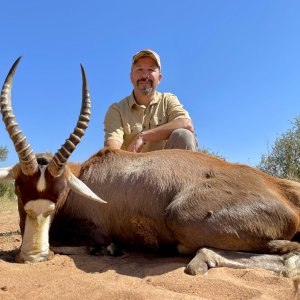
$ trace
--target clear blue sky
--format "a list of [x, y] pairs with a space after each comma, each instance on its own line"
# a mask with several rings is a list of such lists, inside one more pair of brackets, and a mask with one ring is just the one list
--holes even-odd
[[[76, 123], [81, 104], [81, 85], [80, 62], [84, 65], [88, 78], [93, 109], [90, 125], [84, 138], [71, 157], [71, 161], [83, 161], [103, 146], [103, 121], [105, 113], [110, 104], [120, 100], [131, 93], [132, 88], [129, 78], [131, 55], [144, 48], [152, 48], [161, 55], [163, 79], [159, 87], [159, 91], [174, 92], [192, 117], [200, 145], [220, 154], [230, 161], [254, 165], [258, 163], [262, 154], [266, 153], [277, 137], [291, 127], [291, 123], [300, 112], [300, 1], [276, 0], [237, 1], [203, 0], [101, 1], [97, 0], [73, 1], [19, 1], [11, 0], [1, 2], [0, 82], [1, 86], [11, 65], [18, 56], [23, 56], [15, 76], [12, 99], [14, 111], [20, 126], [35, 152], [56, 151], [70, 134]], [[0, 126], [0, 145], [9, 147], [8, 161], [0, 163], [1, 167], [17, 163], [17, 156], [2, 122]]]

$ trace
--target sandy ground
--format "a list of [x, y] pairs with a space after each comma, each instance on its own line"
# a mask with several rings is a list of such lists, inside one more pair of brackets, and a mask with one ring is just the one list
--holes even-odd
[[21, 238], [18, 229], [18, 217], [16, 208], [7, 210], [0, 207], [0, 299], [97, 299], [181, 299], [262, 299], [278, 299], [283, 300], [300, 299], [300, 295], [294, 292], [293, 282], [289, 279], [277, 276], [271, 272], [263, 270], [237, 270], [225, 268], [211, 269], [207, 276], [189, 276], [184, 273], [184, 268], [189, 259], [182, 257], [163, 258], [139, 253], [131, 253], [127, 256], [121, 257], [116, 257], [80, 255], [68, 256], [56, 254], [51, 261], [34, 264], [18, 264], [13, 261], [21, 242]]

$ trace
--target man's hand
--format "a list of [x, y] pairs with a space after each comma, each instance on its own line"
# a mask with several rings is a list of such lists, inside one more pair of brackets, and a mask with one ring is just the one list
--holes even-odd
[[141, 152], [145, 142], [152, 141], [154, 141], [167, 140], [173, 131], [179, 128], [183, 128], [192, 131], [190, 132], [194, 132], [194, 129], [191, 120], [186, 118], [179, 118], [162, 125], [158, 126], [158, 127], [147, 130], [140, 133], [136, 136], [130, 145], [127, 150], [131, 152]]
[[144, 142], [143, 136], [140, 132], [140, 134], [138, 134], [128, 148], [128, 151], [136, 153], [141, 152], [142, 148], [143, 148]]

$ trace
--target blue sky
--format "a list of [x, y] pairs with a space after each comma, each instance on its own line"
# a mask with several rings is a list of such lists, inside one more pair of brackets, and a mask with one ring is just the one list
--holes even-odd
[[[173, 0], [133, 1], [100, 0], [70, 1], [20, 1], [10, 0], [1, 3], [0, 82], [1, 86], [10, 67], [16, 58], [23, 55], [15, 76], [12, 97], [13, 108], [19, 125], [35, 152], [56, 151], [74, 129], [80, 109], [81, 103], [81, 85], [80, 62], [84, 65], [88, 79], [92, 103], [92, 118], [86, 134], [71, 157], [71, 161], [83, 161], [103, 146], [103, 121], [105, 113], [110, 104], [120, 100], [131, 93], [132, 88], [129, 78], [131, 56], [143, 48], [152, 48], [161, 55], [163, 79], [158, 90], [175, 93], [192, 117], [200, 145], [220, 154], [229, 161], [255, 165], [259, 162], [262, 154], [267, 153], [277, 137], [292, 127], [291, 123], [300, 112], [300, 1], [267, 1], [193, 0], [177, 1]], [[1, 121], [0, 128], [0, 145], [9, 147], [8, 161], [0, 163], [0, 167], [14, 164], [18, 160], [11, 141]]]

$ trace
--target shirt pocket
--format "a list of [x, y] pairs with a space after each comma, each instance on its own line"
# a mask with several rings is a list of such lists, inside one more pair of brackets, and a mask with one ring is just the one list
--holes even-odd
[[160, 126], [167, 123], [167, 117], [165, 116], [155, 116], [152, 118], [151, 119], [149, 123], [150, 123], [150, 128], [154, 128], [158, 126]]
[[135, 135], [141, 132], [142, 130], [142, 126], [138, 124], [131, 124], [127, 123], [124, 127], [124, 131], [125, 135]]

